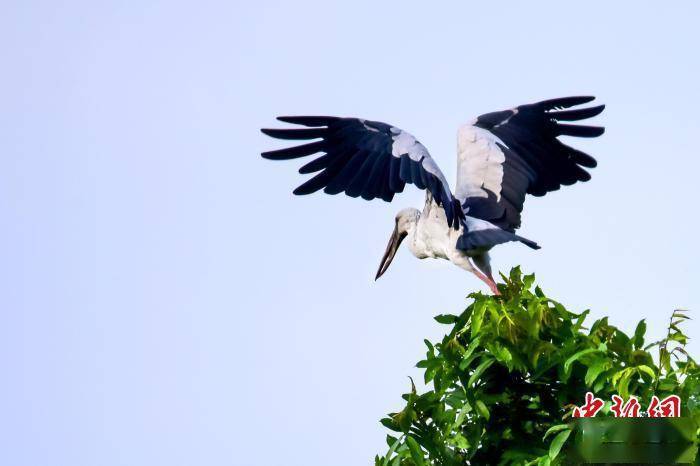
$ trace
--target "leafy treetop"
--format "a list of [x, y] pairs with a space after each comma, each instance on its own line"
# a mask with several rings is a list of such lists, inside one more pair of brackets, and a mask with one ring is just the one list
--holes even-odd
[[[700, 425], [700, 368], [684, 349], [687, 338], [678, 326], [689, 317], [682, 310], [672, 313], [666, 338], [647, 344], [645, 340], [646, 324], [640, 321], [631, 337], [609, 323], [607, 317], [596, 321], [588, 329], [583, 325], [589, 310], [579, 314], [568, 311], [559, 303], [547, 297], [538, 286], [533, 288], [535, 275], [524, 275], [516, 266], [499, 286], [501, 297], [474, 293], [469, 296], [473, 301], [461, 315], [437, 315], [437, 322], [453, 326], [438, 344], [425, 340], [427, 356], [416, 365], [423, 370], [426, 384], [432, 382], [433, 389], [418, 395], [412, 380], [410, 392], [402, 396], [407, 403], [402, 410], [381, 420], [382, 424], [395, 433], [387, 436], [388, 452], [375, 458], [376, 466], [537, 465], [556, 465], [565, 461], [565, 445], [571, 432], [569, 422], [574, 402], [581, 405], [588, 390], [607, 402], [600, 416], [609, 412], [611, 395], [618, 394], [625, 399], [634, 394], [645, 408], [653, 395], [664, 397], [674, 393], [681, 397], [684, 416], [692, 416]], [[650, 351], [659, 351], [656, 361]]]

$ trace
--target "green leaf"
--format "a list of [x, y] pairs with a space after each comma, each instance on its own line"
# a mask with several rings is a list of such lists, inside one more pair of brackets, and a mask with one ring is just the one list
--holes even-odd
[[380, 421], [381, 424], [392, 431], [401, 432], [401, 429], [395, 421], [391, 418], [382, 418]]
[[596, 348], [589, 348], [584, 350], [583, 350], [576, 353], [567, 359], [564, 365], [564, 369], [565, 373], [569, 373], [570, 368], [571, 364], [579, 359], [583, 356], [591, 353], [601, 351]]
[[474, 372], [470, 377], [468, 382], [468, 386], [473, 386], [479, 379], [485, 370], [489, 368], [495, 361], [492, 357], [484, 357], [484, 360], [477, 367]]
[[523, 289], [525, 290], [529, 290], [534, 282], [535, 280], [535, 274], [528, 274], [530, 275], [525, 275], [523, 278]]
[[416, 394], [416, 388], [412, 377], [409, 376], [408, 378], [409, 378], [411, 385], [411, 395], [415, 396]]
[[480, 343], [480, 337], [478, 336], [472, 340], [468, 346], [466, 350], [462, 356], [463, 360], [465, 360], [469, 358], [474, 352]]
[[468, 449], [470, 445], [467, 439], [462, 435], [458, 433], [452, 438], [451, 443], [455, 445], [456, 447], [464, 450]]
[[454, 315], [445, 314], [442, 314], [434, 317], [434, 318], [438, 323], [445, 324], [452, 324], [458, 321], [458, 317]]
[[401, 432], [406, 433], [408, 432], [413, 421], [415, 416], [415, 413], [412, 406], [408, 405], [400, 413], [395, 414], [393, 418], [396, 424], [399, 428]]
[[623, 371], [623, 375], [619, 378], [618, 389], [619, 395], [624, 399], [628, 398], [629, 394], [629, 385], [634, 371], [628, 370], [633, 368], [628, 368]]
[[629, 372], [629, 368], [626, 368], [615, 373], [612, 378], [610, 382], [614, 385], [617, 385], [620, 378], [624, 376], [625, 374]]
[[643, 348], [644, 344], [644, 336], [646, 332], [647, 327], [644, 318], [638, 324], [635, 330], [633, 340], [635, 349]]
[[478, 359], [483, 356], [480, 354], [472, 354], [471, 356], [467, 357], [466, 357], [460, 362], [459, 367], [459, 371], [463, 371], [469, 367], [473, 361]]
[[601, 359], [596, 362], [588, 368], [585, 377], [585, 384], [590, 387], [595, 381], [599, 375], [603, 372], [608, 369], [610, 364], [608, 360]]
[[671, 371], [670, 358], [670, 354], [663, 346], [660, 350], [659, 354], [659, 365], [660, 369], [667, 372]]
[[454, 422], [450, 427], [450, 431], [454, 430], [460, 427], [469, 412], [471, 412], [472, 407], [468, 404], [466, 402], [462, 407]]
[[442, 367], [441, 360], [434, 359], [428, 365], [424, 374], [424, 383], [428, 383], [433, 380], [436, 374]]
[[564, 430], [557, 434], [557, 435], [552, 442], [549, 449], [549, 458], [553, 460], [558, 456], [562, 447], [570, 435], [572, 430]]
[[509, 276], [509, 278], [511, 282], [517, 283], [521, 281], [522, 273], [521, 268], [520, 266], [516, 266], [511, 269]]
[[510, 351], [505, 347], [499, 344], [495, 343], [489, 347], [490, 352], [495, 356], [498, 361], [506, 365], [510, 368], [512, 363], [513, 357]]
[[471, 337], [476, 338], [481, 328], [482, 323], [484, 315], [486, 308], [486, 299], [481, 300], [476, 302], [471, 318]]
[[559, 424], [561, 425], [557, 425], [553, 426], [546, 431], [543, 437], [543, 441], [544, 440], [549, 436], [552, 434], [559, 432], [566, 429], [571, 429], [570, 425], [566, 424]]
[[679, 331], [669, 336], [669, 340], [672, 340], [684, 345], [687, 344], [687, 337], [681, 332]]
[[447, 341], [443, 348], [445, 353], [450, 353], [453, 355], [457, 355], [465, 353], [465, 348], [461, 345], [455, 336]]
[[595, 393], [601, 392], [605, 386], [609, 384], [608, 383], [605, 379], [600, 379], [593, 385], [592, 390]]
[[579, 315], [577, 317], [573, 330], [574, 332], [578, 332], [583, 326], [583, 324], [586, 318], [589, 314], [591, 310], [585, 310]]
[[653, 382], [656, 378], [656, 374], [652, 368], [646, 365], [638, 365], [640, 366], [636, 366], [637, 370], [650, 376]]
[[488, 421], [490, 418], [490, 413], [487, 407], [483, 401], [481, 400], [476, 400], [476, 409], [482, 417], [483, 417]]
[[406, 438], [406, 442], [410, 451], [411, 457], [416, 466], [423, 466], [425, 465], [423, 452], [420, 447], [418, 443], [412, 436], [408, 435]]
[[401, 441], [401, 438], [397, 438], [385, 456], [383, 461], [382, 464], [384, 466], [388, 466], [390, 460], [394, 453], [397, 449]]

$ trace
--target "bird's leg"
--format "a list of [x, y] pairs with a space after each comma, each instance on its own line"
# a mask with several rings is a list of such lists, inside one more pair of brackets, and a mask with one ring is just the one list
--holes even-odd
[[480, 279], [489, 286], [490, 290], [492, 291], [494, 295], [500, 295], [500, 292], [495, 282], [492, 278], [490, 278], [481, 272], [475, 269], [473, 273]]
[[[474, 257], [474, 264], [472, 272], [482, 281], [487, 284], [493, 293], [493, 294], [497, 296], [501, 294], [496, 285], [496, 282], [491, 274], [491, 267], [489, 260], [488, 253], [484, 253], [483, 255]], [[480, 271], [483, 270], [484, 272]]]
[[491, 275], [491, 271], [488, 253], [484, 253], [470, 258], [465, 252], [456, 250], [457, 254], [451, 255], [448, 259], [463, 269], [474, 274], [487, 285], [494, 295], [501, 295], [496, 284]]

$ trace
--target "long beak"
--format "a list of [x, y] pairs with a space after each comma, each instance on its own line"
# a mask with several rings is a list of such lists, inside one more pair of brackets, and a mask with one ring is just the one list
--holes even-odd
[[379, 268], [375, 277], [375, 281], [381, 276], [385, 273], [392, 261], [400, 245], [403, 240], [408, 234], [404, 232], [399, 234], [398, 227], [399, 226], [395, 226], [383, 257], [382, 258]]

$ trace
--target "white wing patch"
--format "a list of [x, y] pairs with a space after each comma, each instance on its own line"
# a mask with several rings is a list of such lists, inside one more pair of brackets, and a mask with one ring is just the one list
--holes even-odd
[[500, 201], [503, 176], [503, 164], [505, 160], [505, 155], [496, 143], [508, 147], [496, 136], [484, 129], [468, 124], [461, 127], [458, 132], [458, 151], [456, 197], [463, 203], [468, 197], [488, 197], [486, 188], [496, 195], [496, 199]]
[[420, 163], [423, 169], [427, 172], [437, 177], [441, 184], [446, 195], [451, 198], [449, 185], [443, 174], [436, 163], [430, 155], [427, 149], [410, 134], [398, 128], [392, 127], [391, 129], [393, 141], [392, 148], [392, 156], [399, 158], [406, 153], [411, 160]]
[[417, 162], [428, 155], [429, 158], [429, 154], [426, 148], [416, 140], [414, 136], [397, 128], [393, 127], [391, 129], [393, 141], [392, 148], [392, 155], [395, 157], [400, 157], [401, 155], [408, 154], [411, 159]]
[[500, 230], [500, 228], [485, 220], [480, 219], [466, 215], [465, 218], [465, 222], [467, 226], [467, 231], [471, 232], [475, 231], [492, 230], [492, 229], [496, 230]]

